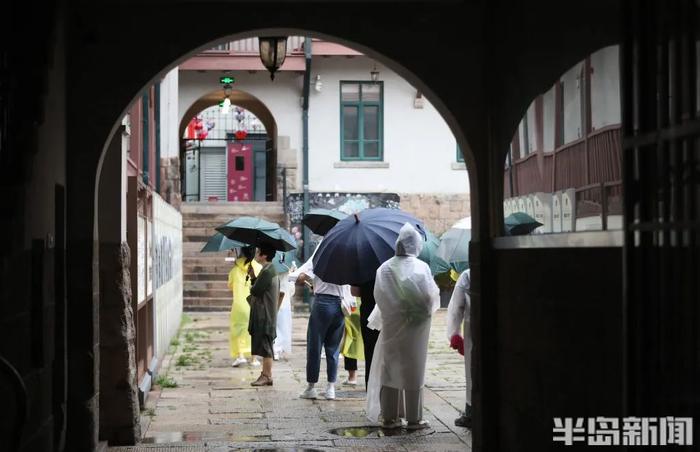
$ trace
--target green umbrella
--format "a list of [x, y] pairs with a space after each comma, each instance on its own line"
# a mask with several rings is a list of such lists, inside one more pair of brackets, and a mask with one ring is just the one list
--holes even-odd
[[272, 262], [276, 271], [280, 273], [288, 272], [291, 266], [293, 261], [297, 259], [296, 250], [292, 250], [287, 252], [277, 251], [277, 252]]
[[284, 251], [288, 251], [296, 248], [296, 242], [293, 236], [287, 231], [281, 228], [277, 223], [273, 223], [256, 217], [240, 217], [224, 225], [215, 228], [229, 239], [255, 246], [268, 245], [277, 250]]
[[440, 243], [431, 260], [431, 270], [434, 275], [446, 272], [453, 269], [459, 273], [469, 268], [469, 243], [471, 239], [471, 229], [456, 228], [454, 227], [444, 233], [440, 239]]
[[347, 217], [347, 214], [337, 210], [333, 210], [317, 208], [318, 209], [312, 209], [302, 218], [302, 224], [306, 225], [312, 232], [318, 235], [325, 236], [328, 231], [335, 226], [337, 222]]
[[506, 235], [526, 235], [543, 225], [524, 212], [515, 212], [504, 218], [504, 223]]
[[425, 229], [426, 235], [426, 240], [418, 257], [421, 260], [430, 265], [432, 258], [440, 243], [440, 240], [433, 234], [429, 230]]
[[217, 252], [229, 250], [235, 248], [241, 248], [247, 246], [247, 244], [229, 239], [221, 233], [217, 231], [207, 242], [200, 252]]

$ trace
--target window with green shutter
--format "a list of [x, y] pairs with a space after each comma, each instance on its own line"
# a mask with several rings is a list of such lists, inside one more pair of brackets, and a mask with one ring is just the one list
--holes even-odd
[[362, 160], [383, 160], [383, 82], [360, 82], [340, 81], [341, 150], [341, 160], [345, 161]]

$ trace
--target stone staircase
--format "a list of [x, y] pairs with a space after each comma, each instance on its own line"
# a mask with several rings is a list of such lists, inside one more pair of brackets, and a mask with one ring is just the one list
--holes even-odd
[[214, 228], [241, 216], [255, 216], [286, 226], [286, 221], [281, 202], [213, 203], [198, 202], [196, 203], [182, 203], [181, 208], [183, 223], [183, 305], [185, 311], [218, 311], [230, 309], [232, 296], [227, 286], [227, 277], [233, 263], [225, 261], [228, 252], [206, 253], [199, 252], [208, 239], [217, 232]]

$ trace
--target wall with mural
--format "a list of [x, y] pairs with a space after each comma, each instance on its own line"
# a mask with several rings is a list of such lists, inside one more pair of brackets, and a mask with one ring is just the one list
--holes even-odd
[[176, 334], [180, 324], [183, 302], [182, 240], [182, 217], [180, 212], [166, 202], [157, 194], [153, 192], [153, 234], [151, 238], [153, 259], [152, 274], [156, 315], [156, 355], [160, 358], [166, 354], [171, 339]]
[[[382, 207], [399, 209], [400, 205], [400, 196], [395, 193], [352, 193], [321, 192], [309, 194], [309, 203], [310, 209], [318, 208], [335, 209], [348, 214], [352, 214], [368, 208]], [[291, 232], [298, 239], [298, 250], [304, 249], [301, 243], [302, 234], [303, 202], [303, 193], [293, 193], [288, 195], [285, 201], [287, 214]], [[313, 251], [322, 237], [311, 233], [309, 239]]]

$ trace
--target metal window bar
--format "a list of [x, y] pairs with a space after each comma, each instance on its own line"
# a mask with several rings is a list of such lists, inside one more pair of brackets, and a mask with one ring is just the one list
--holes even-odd
[[697, 63], [696, 47], [699, 7], [691, 0], [664, 2], [628, 0], [626, 4], [626, 33], [621, 55], [622, 60], [624, 217], [625, 231], [623, 301], [623, 404], [626, 414], [656, 415], [662, 413], [696, 417], [700, 415], [700, 212], [700, 120], [696, 103]]

